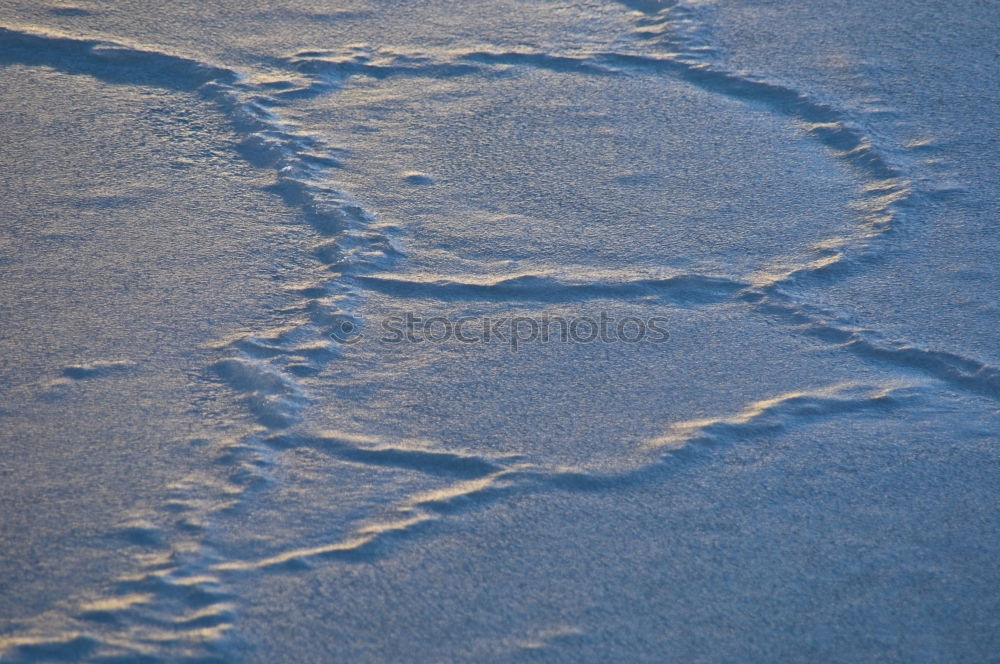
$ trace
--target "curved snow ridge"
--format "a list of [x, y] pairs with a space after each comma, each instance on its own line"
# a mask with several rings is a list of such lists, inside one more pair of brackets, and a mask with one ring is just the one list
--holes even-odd
[[[870, 250], [873, 241], [891, 231], [907, 205], [911, 205], [917, 195], [909, 174], [884, 150], [878, 147], [859, 122], [834, 106], [781, 83], [723, 69], [696, 59], [705, 52], [702, 48], [679, 52], [653, 54], [631, 53], [613, 51], [563, 54], [535, 50], [446, 52], [437, 56], [382, 54], [367, 47], [359, 47], [365, 54], [338, 57], [307, 52], [290, 61], [299, 70], [336, 77], [340, 83], [355, 74], [384, 78], [395, 75], [418, 75], [435, 76], [438, 69], [456, 63], [473, 63], [481, 67], [450, 70], [449, 75], [479, 74], [501, 67], [523, 66], [577, 75], [622, 75], [642, 71], [669, 75], [705, 91], [763, 107], [796, 123], [801, 131], [824, 147], [835, 159], [848, 165], [860, 180], [856, 199], [849, 205], [859, 216], [861, 224], [843, 236], [830, 237], [811, 246], [808, 257], [788, 264], [777, 265], [747, 277], [757, 286], [803, 281], [808, 278], [827, 275], [853, 261], [852, 251], [862, 254]], [[680, 6], [665, 11], [659, 18], [665, 34], [676, 27], [673, 17], [680, 10]], [[910, 147], [900, 146], [900, 152], [912, 151]], [[694, 24], [694, 18], [684, 18], [686, 22]]]
[[[327, 145], [321, 138], [301, 131], [290, 121], [282, 118], [274, 111], [282, 103], [259, 86], [246, 85], [235, 86], [213, 81], [203, 88], [226, 112], [244, 138], [240, 145], [240, 154], [255, 166], [273, 168], [277, 176], [271, 190], [282, 197], [287, 204], [302, 210], [307, 220], [321, 236], [332, 237], [370, 225], [374, 216], [333, 184], [336, 170], [341, 168], [345, 151]], [[382, 241], [387, 241], [384, 236], [373, 232]]]
[[995, 399], [1000, 399], [1000, 367], [986, 364], [979, 361], [946, 351], [927, 349], [901, 342], [877, 342], [853, 333], [851, 340], [845, 344], [848, 349], [861, 355], [888, 362], [904, 367], [918, 370], [958, 387]]
[[210, 368], [234, 390], [242, 394], [245, 403], [261, 424], [270, 428], [284, 428], [298, 421], [298, 412], [308, 401], [305, 391], [294, 380], [266, 362], [245, 357], [232, 357], [217, 361]]
[[[442, 77], [489, 73], [519, 66], [579, 75], [625, 75], [630, 72], [643, 71], [666, 74], [711, 93], [762, 106], [797, 123], [801, 131], [826, 148], [834, 158], [848, 165], [861, 179], [857, 198], [851, 205], [862, 223], [844, 236], [830, 237], [812, 246], [808, 257], [785, 264], [776, 265], [747, 277], [757, 286], [794, 282], [830, 275], [854, 260], [853, 252], [865, 255], [874, 240], [891, 231], [906, 205], [910, 205], [916, 196], [910, 176], [885, 150], [878, 148], [859, 122], [834, 106], [782, 83], [726, 70], [700, 60], [709, 48], [699, 35], [702, 28], [695, 10], [682, 4], [643, 2], [644, 14], [639, 23], [656, 27], [663, 43], [672, 34], [675, 43], [684, 47], [675, 52], [631, 53], [614, 51], [564, 54], [538, 50], [474, 51], [446, 51], [435, 54], [399, 54], [362, 45], [343, 52], [303, 51], [287, 59], [287, 64], [300, 72], [320, 77], [327, 90], [339, 88], [350, 76], [359, 75], [380, 79], [396, 76]], [[299, 96], [307, 90], [285, 91]], [[315, 87], [308, 94], [318, 94], [323, 91]]]
[[366, 45], [355, 45], [340, 51], [318, 50], [302, 51], [283, 59], [285, 65], [315, 80], [311, 85], [297, 87], [275, 93], [277, 98], [292, 99], [306, 98], [339, 89], [349, 77], [359, 75], [377, 79], [396, 77], [409, 77], [446, 78], [466, 75], [480, 71], [480, 67], [467, 63], [438, 60], [426, 55], [397, 53], [383, 49], [376, 49]]
[[750, 403], [735, 414], [721, 417], [696, 419], [674, 423], [663, 435], [646, 442], [645, 448], [665, 452], [668, 458], [692, 457], [702, 453], [705, 447], [784, 430], [793, 424], [797, 425], [816, 418], [848, 414], [864, 410], [893, 408], [920, 393], [920, 387], [912, 384], [875, 386], [844, 383], [808, 391], [795, 391]]
[[274, 436], [264, 441], [271, 449], [304, 445], [318, 448], [351, 462], [401, 468], [438, 476], [455, 477], [455, 481], [439, 488], [420, 492], [401, 500], [385, 517], [361, 523], [342, 539], [323, 545], [295, 548], [257, 559], [223, 560], [203, 544], [149, 555], [144, 571], [119, 581], [111, 598], [94, 598], [81, 604], [74, 621], [58, 632], [45, 637], [29, 634], [0, 640], [10, 662], [62, 659], [81, 661], [210, 661], [224, 655], [235, 615], [232, 596], [224, 589], [227, 574], [294, 572], [325, 562], [365, 563], [390, 555], [396, 544], [425, 532], [452, 513], [481, 509], [513, 495], [554, 491], [616, 491], [642, 482], [659, 481], [680, 466], [703, 459], [715, 448], [782, 432], [812, 420], [835, 417], [863, 410], [886, 410], [904, 406], [922, 394], [919, 385], [898, 384], [878, 386], [840, 384], [809, 391], [793, 392], [754, 402], [729, 415], [674, 423], [662, 436], [647, 442], [632, 468], [618, 473], [526, 463], [520, 457], [487, 458], [477, 454], [437, 450], [427, 443], [408, 441], [390, 444], [371, 437], [332, 432], [309, 436]]
[[221, 348], [232, 356], [212, 368], [243, 395], [257, 421], [271, 431], [287, 428], [299, 421], [299, 413], [310, 401], [299, 381], [318, 372], [329, 362], [342, 356], [343, 349], [330, 339], [346, 326], [352, 330], [361, 324], [357, 311], [362, 294], [339, 278], [345, 274], [388, 268], [404, 254], [391, 237], [393, 229], [376, 223], [375, 216], [333, 184], [346, 152], [327, 145], [321, 138], [301, 131], [274, 111], [283, 103], [270, 90], [278, 86], [269, 83], [269, 92], [210, 83], [211, 87], [245, 137], [240, 147], [241, 154], [253, 164], [274, 169], [277, 177], [270, 190], [300, 212], [318, 236], [312, 251], [318, 270], [314, 280], [291, 289], [298, 301], [286, 313], [295, 321], [279, 332], [249, 332], [226, 341]]
[[101, 592], [66, 599], [52, 610], [21, 626], [16, 634], [0, 639], [4, 662], [64, 661], [111, 662], [195, 662], [216, 661], [229, 644], [227, 637], [236, 617], [235, 596], [227, 590], [223, 576], [210, 572], [219, 559], [210, 543], [210, 525], [218, 515], [240, 509], [249, 493], [267, 482], [261, 470], [270, 464], [269, 447], [246, 440], [224, 441], [201, 441], [205, 444], [214, 444], [214, 462], [226, 471], [223, 479], [208, 473], [196, 473], [172, 483], [166, 502], [154, 513], [136, 515], [109, 536], [119, 540], [119, 544], [136, 549], [134, 571], [118, 579]]
[[798, 122], [803, 130], [830, 150], [836, 158], [852, 167], [863, 179], [858, 198], [852, 206], [864, 219], [863, 225], [847, 237], [832, 237], [813, 246], [819, 252], [816, 257], [796, 264], [776, 265], [750, 277], [756, 286], [763, 287], [798, 284], [835, 278], [873, 255], [877, 249], [875, 241], [895, 230], [905, 208], [923, 199], [933, 199], [953, 194], [955, 183], [922, 176], [910, 166], [920, 163], [920, 152], [928, 147], [927, 141], [907, 142], [900, 145], [878, 145], [864, 127], [864, 116], [855, 119], [847, 112], [781, 82], [727, 70], [724, 66], [710, 61], [714, 50], [711, 41], [713, 3], [699, 0], [618, 0], [622, 4], [642, 12], [636, 19], [634, 35], [651, 46], [654, 54], [630, 55], [612, 53], [607, 55], [624, 67], [644, 67], [667, 71], [705, 90], [766, 107]]
[[719, 69], [712, 65], [673, 55], [640, 55], [608, 52], [594, 55], [600, 61], [627, 69], [647, 69], [669, 73], [704, 90], [768, 108], [774, 112], [797, 121], [804, 132], [826, 147], [838, 159], [847, 163], [860, 175], [863, 182], [855, 207], [862, 215], [865, 226], [850, 238], [832, 238], [823, 249], [863, 242], [889, 231], [900, 214], [901, 207], [914, 195], [909, 178], [888, 156], [878, 149], [860, 127], [846, 115], [831, 105], [814, 99], [799, 91], [781, 84]]
[[995, 399], [1000, 399], [1000, 367], [948, 351], [925, 348], [905, 341], [887, 339], [878, 331], [856, 327], [817, 307], [808, 307], [796, 302], [775, 289], [766, 293], [748, 291], [742, 295], [762, 312], [779, 317], [803, 332], [866, 358], [907, 370], [914, 370], [937, 379], [951, 386]]
[[277, 449], [307, 447], [321, 451], [342, 460], [361, 464], [411, 470], [426, 474], [470, 478], [482, 478], [507, 469], [511, 463], [519, 461], [520, 457], [505, 457], [495, 460], [484, 456], [453, 449], [435, 449], [433, 445], [420, 441], [397, 441], [386, 443], [377, 438], [336, 432], [327, 432], [316, 435], [279, 435], [266, 438], [265, 443]]
[[472, 280], [432, 279], [428, 280], [399, 278], [377, 275], [358, 275], [352, 279], [368, 289], [403, 298], [431, 299], [441, 301], [470, 300], [499, 301], [513, 300], [541, 302], [577, 302], [587, 299], [611, 299], [655, 297], [679, 304], [702, 304], [725, 301], [748, 285], [722, 277], [687, 274], [658, 278], [630, 278], [619, 275], [611, 275], [589, 279], [567, 279], [544, 273], [528, 273], [488, 279]]
[[273, 168], [278, 173], [274, 189], [290, 204], [301, 209], [321, 234], [332, 235], [367, 224], [375, 218], [343, 192], [332, 186], [332, 169], [340, 168], [343, 151], [328, 146], [320, 138], [298, 130], [294, 123], [280, 117], [274, 110], [281, 104], [273, 90], [282, 87], [274, 81], [256, 84], [238, 71], [159, 51], [102, 40], [78, 38], [49, 32], [26, 31], [0, 26], [0, 42], [4, 47], [0, 60], [31, 65], [46, 65], [71, 74], [87, 74], [113, 82], [150, 85], [199, 93], [217, 103], [242, 137], [241, 155], [256, 166]]
[[715, 449], [767, 436], [779, 436], [791, 429], [808, 424], [812, 421], [837, 417], [865, 411], [887, 411], [907, 406], [924, 397], [926, 386], [920, 383], [897, 382], [884, 385], [867, 385], [851, 383], [836, 384], [816, 389], [790, 392], [750, 403], [731, 414], [677, 422], [670, 425], [663, 435], [645, 441], [629, 459], [630, 467], [618, 472], [604, 472], [583, 468], [558, 467], [551, 469], [539, 469], [534, 477], [538, 483], [558, 490], [591, 492], [624, 489], [648, 482], [659, 481], [684, 466], [708, 460]]
[[[305, 218], [325, 241], [316, 257], [334, 273], [387, 268], [403, 254], [390, 237], [390, 230], [373, 224], [374, 216], [332, 184], [335, 169], [339, 168], [344, 152], [328, 146], [319, 138], [304, 132], [274, 111], [281, 103], [270, 92], [287, 88], [273, 81], [255, 84], [237, 71], [154, 50], [101, 40], [77, 38], [49, 32], [29, 31], [0, 27], [0, 43], [5, 47], [0, 61], [51, 66], [71, 74], [87, 74], [115, 82], [150, 85], [195, 92], [215, 102], [243, 138], [240, 148], [242, 156], [258, 167], [269, 167], [277, 171], [273, 191], [282, 196], [288, 204], [301, 210]], [[305, 297], [301, 307], [310, 311], [314, 341], [326, 338], [321, 326], [336, 326], [343, 321], [345, 303], [357, 303], [356, 293], [346, 292], [329, 278], [313, 283], [311, 291], [323, 293], [320, 297]], [[283, 378], [287, 386], [285, 404], [261, 397], [258, 390], [248, 390], [248, 398], [263, 419], [278, 427], [303, 400], [303, 390], [293, 387], [295, 372]], [[302, 346], [283, 349], [290, 357], [301, 356]], [[314, 364], [318, 353], [309, 353]]]
[[393, 541], [412, 535], [429, 527], [444, 515], [467, 509], [478, 508], [509, 494], [515, 488], [518, 471], [516, 467], [509, 470], [499, 470], [483, 476], [460, 480], [442, 488], [421, 492], [398, 503], [387, 517], [361, 524], [344, 538], [329, 544], [293, 549], [260, 559], [223, 561], [213, 565], [212, 570], [217, 573], [308, 569], [314, 561], [333, 560], [348, 562], [369, 562], [385, 555]]
[[892, 184], [886, 181], [903, 177], [901, 171], [889, 159], [873, 146], [868, 136], [842, 112], [827, 103], [816, 100], [804, 93], [782, 84], [720, 69], [712, 65], [672, 53], [658, 55], [604, 51], [575, 55], [562, 55], [539, 51], [481, 51], [452, 54], [459, 61], [471, 61], [489, 64], [519, 65], [575, 73], [614, 75], [628, 71], [645, 70], [670, 74], [699, 88], [746, 102], [764, 105], [773, 111], [801, 122], [804, 131], [829, 148], [838, 156], [854, 164], [883, 189]]
[[401, 501], [383, 518], [363, 523], [342, 539], [323, 545], [293, 549], [258, 559], [222, 561], [212, 566], [212, 573], [301, 570], [321, 561], [368, 562], [389, 554], [394, 543], [423, 532], [446, 515], [461, 511], [481, 509], [510, 496], [553, 491], [614, 491], [651, 481], [661, 481], [680, 466], [703, 459], [713, 448], [735, 444], [767, 434], [776, 435], [811, 421], [845, 415], [861, 411], [885, 411], [906, 406], [923, 395], [922, 384], [895, 383], [887, 385], [836, 384], [813, 390], [791, 392], [751, 403], [733, 414], [674, 423], [663, 436], [647, 441], [633, 458], [631, 467], [618, 472], [602, 472], [600, 463], [593, 469], [527, 462], [523, 457], [487, 458], [472, 453], [440, 452], [423, 447], [415, 449], [412, 443], [385, 444], [373, 438], [333, 432], [315, 436], [277, 436], [268, 440], [275, 447], [311, 446], [350, 462], [400, 468], [432, 475], [458, 476], [457, 481], [444, 487], [418, 493]]
[[[836, 317], [826, 313], [807, 314], [808, 305], [793, 302], [783, 291], [783, 287], [808, 285], [810, 281], [842, 275], [869, 249], [870, 242], [891, 232], [906, 207], [914, 205], [921, 197], [935, 199], [955, 193], [954, 183], [927, 181], [915, 186], [913, 176], [875, 145], [859, 124], [837, 108], [783, 84], [728, 71], [703, 61], [705, 54], [712, 50], [704, 38], [709, 25], [697, 15], [705, 6], [695, 7], [679, 0], [620, 0], [623, 4], [646, 14], [637, 23], [640, 37], [657, 38], [660, 45], [674, 47], [675, 51], [652, 55], [608, 53], [603, 56], [624, 68], [636, 67], [667, 71], [703, 89], [751, 103], [760, 103], [783, 115], [797, 120], [805, 131], [862, 174], [864, 182], [852, 207], [862, 213], [867, 225], [848, 237], [832, 237], [814, 246], [819, 254], [813, 259], [793, 265], [780, 265], [749, 276], [752, 286], [738, 295], [764, 310], [792, 320], [810, 334], [842, 346], [863, 357], [919, 371], [951, 385], [993, 398], [1000, 398], [1000, 368], [950, 352], [924, 348], [900, 341], [883, 340], [881, 333], [837, 323]], [[926, 139], [900, 146], [899, 153], [916, 158], [922, 151], [933, 149], [932, 140]]]
[[236, 71], [161, 51], [126, 45], [120, 43], [96, 39], [85, 39], [50, 31], [26, 30], [0, 26], [0, 62], [14, 62], [27, 65], [46, 65], [71, 74], [89, 74], [111, 82], [148, 85], [178, 90], [194, 91], [210, 81], [234, 84], [242, 78]]
[[[314, 373], [340, 353], [327, 336], [329, 330], [350, 319], [358, 303], [357, 290], [338, 284], [335, 273], [389, 266], [399, 254], [385, 233], [371, 224], [374, 217], [333, 185], [331, 177], [344, 154], [277, 115], [280, 101], [268, 93], [296, 84], [254, 83], [235, 71], [158, 51], [105, 41], [0, 27], [0, 62], [43, 65], [71, 74], [84, 74], [117, 83], [154, 86], [199, 94], [216, 103], [243, 140], [240, 153], [253, 164], [276, 170], [275, 191], [300, 210], [325, 244], [323, 255], [337, 254], [336, 265], [318, 259], [316, 268], [326, 273], [296, 292], [299, 304], [289, 314], [298, 320], [281, 332], [247, 333], [224, 341], [216, 346], [224, 356], [208, 372], [241, 393], [249, 410], [266, 431], [280, 430], [295, 423], [309, 398], [297, 379]], [[4, 661], [65, 659], [83, 661], [214, 661], [235, 615], [231, 600], [217, 576], [207, 572], [217, 560], [210, 543], [210, 527], [215, 514], [240, 509], [247, 494], [267, 481], [265, 473], [273, 450], [252, 435], [246, 439], [202, 441], [214, 447], [215, 461], [226, 477], [222, 481], [210, 472], [184, 478], [171, 488], [171, 497], [153, 513], [136, 515], [115, 534], [128, 546], [137, 547], [136, 574], [119, 580], [105, 595], [66, 599], [57, 610], [39, 617], [19, 633], [0, 639]], [[103, 367], [69, 367], [68, 377], [83, 379], [106, 372]]]
[[603, 75], [614, 75], [617, 71], [590, 60], [538, 51], [491, 52], [482, 50], [469, 52], [448, 52], [438, 55], [422, 53], [399, 53], [366, 45], [356, 45], [341, 51], [302, 51], [284, 59], [282, 63], [313, 80], [310, 84], [290, 87], [273, 93], [275, 99], [288, 100], [311, 98], [341, 89], [351, 76], [361, 76], [379, 80], [404, 77], [442, 79], [477, 74], [504, 73], [497, 67], [523, 65], [558, 72]]

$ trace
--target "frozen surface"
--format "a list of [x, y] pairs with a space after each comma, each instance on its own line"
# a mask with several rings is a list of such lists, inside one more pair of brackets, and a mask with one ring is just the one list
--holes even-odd
[[[841, 2], [377, 2], [88, 2], [52, 4], [11, 0], [0, 5], [0, 312], [0, 546], [0, 658], [4, 661], [455, 661], [848, 661], [985, 662], [1000, 652], [998, 453], [1000, 380], [996, 248], [1000, 11], [990, 3], [929, 1], [910, 8]], [[548, 339], [483, 338], [482, 321], [602, 319], [659, 320], [667, 335], [634, 343]], [[478, 340], [395, 340], [386, 322], [410, 317], [468, 323]]]

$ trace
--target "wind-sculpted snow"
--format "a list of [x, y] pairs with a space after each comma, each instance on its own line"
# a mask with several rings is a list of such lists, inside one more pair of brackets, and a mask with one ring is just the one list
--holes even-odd
[[745, 406], [734, 414], [676, 423], [662, 436], [645, 442], [641, 449], [635, 450], [628, 470], [612, 473], [553, 464], [539, 465], [519, 457], [493, 458], [428, 449], [426, 444], [391, 446], [349, 434], [329, 433], [316, 436], [284, 435], [268, 439], [268, 444], [278, 448], [311, 447], [355, 463], [396, 466], [424, 474], [459, 478], [454, 483], [410, 496], [393, 506], [389, 517], [358, 525], [345, 539], [320, 546], [290, 550], [258, 560], [221, 562], [212, 568], [219, 573], [261, 570], [295, 570], [321, 560], [365, 562], [391, 553], [390, 543], [428, 529], [433, 522], [454, 512], [482, 508], [513, 493], [534, 494], [555, 491], [584, 491], [617, 490], [646, 482], [665, 481], [677, 465], [695, 462], [716, 447], [761, 439], [820, 418], [841, 418], [858, 411], [899, 409], [922, 399], [925, 391], [919, 384], [881, 386], [833, 385], [818, 391], [783, 394]]
[[502, 468], [489, 460], [472, 454], [464, 454], [454, 451], [429, 449], [419, 445], [382, 445], [376, 440], [368, 440], [354, 436], [335, 433], [317, 436], [280, 435], [267, 439], [267, 444], [279, 449], [308, 446], [318, 449], [344, 460], [374, 465], [382, 465], [414, 470], [429, 473], [463, 477], [482, 477], [494, 473]]
[[82, 39], [52, 33], [25, 31], [0, 26], [0, 42], [5, 47], [0, 56], [0, 62], [49, 66], [71, 74], [89, 74], [115, 83], [152, 85], [181, 90], [195, 90], [210, 82], [234, 84], [239, 77], [234, 71], [167, 53], [99, 40]]
[[788, 283], [800, 284], [845, 269], [867, 256], [873, 241], [890, 231], [915, 196], [909, 177], [864, 133], [859, 124], [830, 104], [778, 83], [726, 71], [692, 58], [690, 53], [666, 53], [659, 55], [603, 52], [566, 56], [535, 52], [497, 52], [481, 51], [448, 54], [448, 62], [427, 53], [408, 58], [399, 54], [365, 50], [361, 53], [338, 55], [305, 51], [288, 60], [291, 66], [339, 86], [352, 75], [381, 79], [397, 76], [419, 76], [437, 79], [441, 68], [455, 62], [471, 63], [464, 67], [448, 70], [448, 76], [489, 75], [498, 67], [527, 67], [574, 75], [627, 76], [635, 72], [652, 72], [673, 77], [704, 90], [768, 109], [795, 122], [801, 131], [812, 138], [836, 159], [848, 165], [858, 177], [857, 198], [848, 205], [859, 215], [860, 225], [805, 247], [796, 262], [776, 264], [739, 278], [763, 287]]
[[[391, 556], [409, 539], [434, 536], [438, 524], [452, 516], [485, 510], [514, 496], [610, 491], [670, 480], [679, 467], [700, 463], [728, 445], [761, 445], [796, 428], [928, 405], [942, 389], [962, 390], [992, 399], [1000, 398], [1000, 368], [955, 351], [929, 348], [851, 324], [843, 314], [818, 304], [814, 292], [845, 274], [866, 269], [906, 220], [905, 213], [935, 196], [933, 185], [924, 192], [907, 166], [920, 145], [888, 147], [867, 132], [864, 120], [784, 83], [724, 69], [701, 58], [710, 51], [692, 8], [673, 2], [621, 0], [622, 9], [636, 12], [634, 39], [660, 48], [552, 52], [536, 49], [440, 49], [411, 54], [394, 47], [319, 45], [270, 63], [281, 71], [245, 72], [145, 47], [36, 30], [0, 28], [0, 63], [39, 66], [122, 85], [147, 85], [198, 94], [212, 101], [238, 134], [240, 158], [275, 173], [269, 191], [297, 211], [310, 230], [309, 245], [301, 247], [310, 278], [286, 286], [292, 300], [276, 329], [250, 330], [217, 340], [215, 361], [204, 369], [202, 380], [227, 385], [256, 424], [250, 436], [207, 441], [218, 468], [179, 479], [157, 513], [137, 513], [110, 537], [143, 549], [133, 572], [110, 587], [70, 598], [15, 633], [0, 632], [2, 661], [236, 661], [240, 657], [228, 637], [238, 621], [241, 599], [234, 590], [241, 576], [298, 573], [319, 565], [370, 563]], [[359, 158], [329, 137], [305, 129], [307, 112], [301, 104], [346, 92], [353, 82], [427, 79], [429, 83], [474, 76], [485, 87], [522, 67], [560, 76], [618, 79], [641, 75], [660, 76], [788, 120], [830, 160], [847, 168], [856, 184], [854, 200], [844, 202], [858, 223], [802, 248], [795, 237], [775, 237], [775, 243], [787, 242], [790, 258], [739, 274], [703, 269], [696, 261], [685, 271], [561, 265], [549, 270], [515, 266], [482, 272], [406, 270], [407, 219], [383, 222], [381, 211], [361, 203], [367, 192], [347, 192], [340, 180]], [[836, 383], [766, 395], [714, 415], [663, 422], [662, 434], [632, 447], [627, 435], [605, 442], [616, 463], [569, 463], [547, 448], [516, 455], [470, 444], [464, 450], [432, 441], [348, 431], [330, 431], [314, 425], [311, 409], [325, 398], [319, 378], [344, 363], [359, 374], [378, 363], [337, 341], [336, 330], [361, 328], [367, 301], [489, 307], [566, 305], [589, 302], [639, 303], [701, 312], [729, 306], [777, 324], [786, 333], [808, 337], [823, 350], [857, 357], [888, 375], [882, 382]], [[321, 542], [280, 542], [280, 551], [257, 554], [251, 546], [227, 547], [213, 532], [247, 527], [244, 514], [279, 481], [296, 481], [273, 469], [297, 453], [319, 466], [406, 478], [405, 489], [380, 495], [381, 510], [358, 509], [341, 534]], [[127, 359], [67, 365], [59, 381], [97, 381], [139, 370]], [[401, 163], [402, 181], [413, 189], [435, 192], [437, 177]], [[362, 402], [377, 379], [357, 375]]]
[[883, 334], [875, 330], [865, 329], [838, 319], [837, 315], [816, 306], [804, 305], [779, 292], [761, 293], [747, 290], [742, 296], [753, 302], [761, 312], [780, 318], [801, 331], [825, 342], [870, 360], [895, 366], [905, 370], [915, 370], [938, 379], [954, 387], [996, 399], [1000, 398], [1000, 368], [952, 352], [923, 348], [906, 342], [884, 338]]
[[[67, 598], [60, 617], [42, 616], [25, 634], [0, 637], [0, 648], [10, 650], [15, 660], [66, 659], [97, 661], [202, 661], [215, 659], [212, 643], [222, 640], [231, 626], [234, 606], [216, 578], [206, 573], [215, 556], [204, 536], [211, 521], [236, 508], [245, 494], [265, 480], [266, 450], [251, 439], [243, 441], [217, 440], [218, 463], [230, 468], [229, 479], [221, 483], [210, 476], [182, 478], [173, 489], [176, 497], [163, 505], [163, 515], [142, 516], [123, 526], [120, 535], [132, 544], [147, 545], [154, 551], [138, 560], [136, 575], [120, 580], [110, 597]], [[395, 251], [383, 233], [365, 229], [373, 217], [330, 184], [326, 172], [338, 166], [337, 155], [316, 138], [300, 133], [268, 108], [267, 85], [256, 85], [238, 72], [154, 50], [53, 34], [0, 28], [3, 61], [51, 67], [69, 74], [87, 74], [113, 83], [151, 85], [198, 93], [215, 102], [244, 138], [241, 153], [254, 163], [276, 170], [275, 191], [303, 211], [305, 220], [338, 252], [338, 263], [343, 271], [361, 262], [386, 267]], [[222, 380], [243, 397], [247, 408], [265, 428], [282, 428], [294, 423], [309, 397], [295, 377], [338, 356], [323, 329], [352, 314], [343, 308], [356, 301], [355, 294], [320, 280], [304, 289], [308, 295], [298, 312], [300, 323], [269, 337], [251, 334], [223, 342], [219, 350], [225, 357], [206, 369], [206, 376]], [[101, 362], [66, 368], [65, 377], [80, 380], [118, 372], [131, 366], [123, 362]]]
[[618, 298], [625, 299], [654, 296], [676, 303], [707, 303], [724, 301], [746, 286], [724, 278], [695, 275], [680, 275], [663, 278], [620, 279], [620, 275], [609, 275], [603, 279], [596, 275], [592, 281], [564, 280], [554, 275], [524, 274], [483, 282], [442, 279], [426, 280], [397, 279], [376, 275], [361, 275], [354, 279], [370, 290], [391, 294], [396, 297], [432, 299], [442, 301], [463, 300], [543, 302], [577, 302], [592, 299]]

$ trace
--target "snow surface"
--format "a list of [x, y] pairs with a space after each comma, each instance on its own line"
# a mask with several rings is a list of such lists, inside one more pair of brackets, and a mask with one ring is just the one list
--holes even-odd
[[[997, 208], [1000, 5], [969, 0], [908, 3], [608, 0], [169, 2], [8, 0], [0, 5], [0, 293], [0, 547], [0, 661], [180, 662], [666, 662], [990, 662], [1000, 653], [1000, 410], [1000, 328]], [[381, 324], [406, 317], [487, 320], [599, 317], [660, 319], [670, 338], [617, 343], [495, 339], [393, 342]]]

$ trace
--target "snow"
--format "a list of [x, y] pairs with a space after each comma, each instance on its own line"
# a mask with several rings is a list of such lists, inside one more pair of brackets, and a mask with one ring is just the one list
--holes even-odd
[[[934, 0], [906, 10], [827, 0], [800, 3], [498, 0], [490, 3], [352, 1], [331, 8], [304, 2], [39, 3], [13, 0], [0, 7], [0, 195], [1, 343], [0, 658], [4, 661], [631, 661], [988, 661], [998, 649], [998, 455], [997, 196], [997, 7]], [[659, 320], [663, 338], [621, 339], [622, 329], [648, 330]]]

